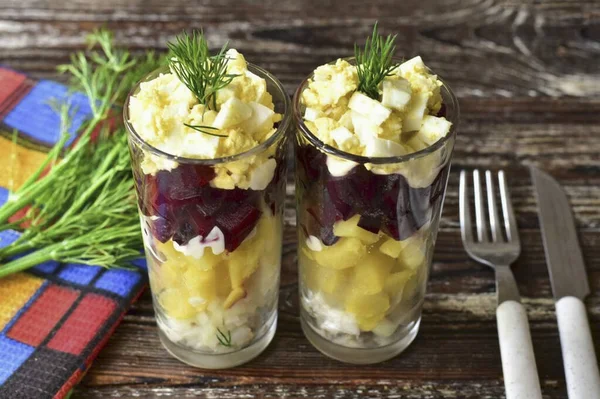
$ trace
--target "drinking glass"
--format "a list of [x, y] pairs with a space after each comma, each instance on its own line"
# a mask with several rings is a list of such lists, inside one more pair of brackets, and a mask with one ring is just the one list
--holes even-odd
[[321, 142], [303, 122], [304, 109], [299, 100], [310, 76], [300, 85], [293, 100], [296, 135], [296, 183], [299, 289], [302, 328], [306, 336], [315, 347], [328, 356], [349, 363], [366, 364], [380, 362], [399, 354], [412, 342], [418, 333], [422, 308], [446, 187], [459, 116], [458, 102], [446, 83], [441, 88], [444, 107], [441, 112], [452, 124], [451, 132], [436, 143], [417, 152], [397, 157], [367, 157], [350, 154]]
[[[153, 302], [161, 342], [171, 354], [185, 363], [202, 368], [228, 368], [247, 362], [262, 352], [274, 337], [277, 321], [277, 309], [282, 241], [282, 222], [285, 191], [287, 132], [291, 123], [290, 101], [281, 83], [267, 71], [248, 63], [248, 70], [267, 81], [267, 89], [272, 96], [276, 112], [283, 114], [275, 133], [263, 143], [243, 153], [218, 159], [190, 159], [165, 153], [147, 143], [128, 121], [129, 97], [124, 108], [124, 118], [128, 136]], [[273, 176], [266, 187], [223, 189], [212, 184], [216, 176], [238, 172], [242, 173], [249, 168]], [[159, 164], [165, 167], [154, 173], [144, 173], [144, 164]], [[167, 70], [161, 69], [150, 74], [140, 83], [151, 80]], [[139, 91], [139, 84], [131, 90], [130, 97]]]

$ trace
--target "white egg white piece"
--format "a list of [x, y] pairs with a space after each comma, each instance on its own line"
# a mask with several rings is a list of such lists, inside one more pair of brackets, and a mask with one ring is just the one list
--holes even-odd
[[412, 95], [411, 100], [408, 105], [409, 108], [407, 112], [403, 121], [403, 126], [402, 131], [405, 132], [418, 131], [421, 127], [422, 122], [425, 114], [429, 97], [429, 93], [416, 93]]
[[438, 117], [429, 115], [425, 115], [421, 127], [418, 133], [418, 137], [424, 142], [429, 145], [433, 144], [443, 137], [447, 135], [451, 128], [452, 123], [446, 119], [442, 117]]
[[247, 104], [235, 97], [230, 97], [222, 106], [213, 123], [213, 128], [222, 129], [237, 125], [251, 117], [254, 110]]
[[349, 101], [348, 106], [351, 110], [366, 116], [374, 125], [379, 126], [390, 116], [391, 110], [378, 101], [373, 99], [362, 93], [357, 91], [352, 96]]
[[406, 108], [411, 98], [412, 90], [408, 80], [402, 78], [397, 80], [385, 79], [382, 84], [382, 104], [387, 107], [402, 111]]

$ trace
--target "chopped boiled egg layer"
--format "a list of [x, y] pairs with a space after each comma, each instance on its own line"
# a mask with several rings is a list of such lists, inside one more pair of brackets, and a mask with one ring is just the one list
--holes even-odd
[[[171, 72], [163, 73], [152, 80], [140, 83], [140, 91], [130, 98], [129, 108], [130, 122], [137, 133], [150, 145], [173, 156], [201, 159], [211, 159], [232, 156], [249, 150], [264, 142], [276, 132], [275, 124], [283, 117], [274, 111], [274, 104], [265, 80], [248, 70], [248, 65], [243, 55], [231, 48], [227, 53], [228, 60], [227, 73], [236, 75], [230, 84], [216, 92], [216, 109], [210, 109], [199, 103], [191, 91]], [[266, 186], [274, 176], [264, 174], [269, 170], [274, 173], [272, 165], [275, 150], [274, 146], [258, 154], [235, 162], [215, 165], [216, 176], [211, 183], [214, 187], [229, 189], [237, 187], [245, 189]], [[160, 170], [171, 170], [177, 167], [177, 162], [145, 152], [141, 166], [144, 174], [154, 174]], [[185, 125], [205, 127], [202, 132]], [[263, 167], [268, 161], [270, 166]]]
[[345, 152], [361, 156], [376, 157], [387, 157], [404, 155], [423, 149], [414, 147], [412, 143], [424, 143], [429, 146], [448, 134], [452, 126], [451, 122], [442, 117], [436, 116], [442, 105], [442, 99], [440, 90], [442, 83], [436, 76], [430, 73], [420, 57], [416, 57], [399, 65], [381, 84], [379, 99], [374, 99], [358, 91], [358, 77], [355, 66], [344, 60], [339, 59], [334, 63], [321, 66], [316, 69], [301, 96], [302, 103], [305, 107], [304, 121], [307, 126], [320, 140]]

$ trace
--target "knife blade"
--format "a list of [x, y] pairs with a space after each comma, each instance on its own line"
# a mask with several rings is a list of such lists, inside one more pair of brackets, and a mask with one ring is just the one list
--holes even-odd
[[555, 179], [536, 168], [530, 167], [531, 175], [534, 184], [539, 210], [538, 214], [553, 293], [556, 303], [556, 311], [569, 399], [600, 399], [600, 375], [585, 306], [583, 301], [590, 291], [582, 253], [579, 245], [574, 220], [566, 193]]
[[583, 300], [590, 292], [583, 256], [579, 244], [574, 221], [568, 199], [564, 191], [557, 181], [549, 175], [532, 166], [531, 173], [537, 196], [539, 211], [539, 218], [553, 293], [556, 301], [565, 296], [573, 296]]

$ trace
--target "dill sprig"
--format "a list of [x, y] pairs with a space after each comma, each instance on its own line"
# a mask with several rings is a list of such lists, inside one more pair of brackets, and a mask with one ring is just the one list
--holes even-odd
[[209, 130], [214, 131], [219, 131], [219, 129], [215, 127], [204, 125], [193, 125], [185, 123], [184, 124], [185, 126], [195, 130], [204, 134], [205, 134], [216, 137], [221, 137], [225, 138], [229, 136], [225, 135], [220, 135], [215, 133], [209, 132]]
[[228, 44], [226, 42], [218, 53], [211, 56], [209, 50], [208, 43], [202, 31], [193, 31], [191, 35], [184, 32], [176, 37], [175, 42], [167, 43], [170, 51], [170, 66], [181, 82], [185, 84], [198, 100], [202, 104], [214, 110], [217, 108], [216, 99], [216, 92], [230, 84], [237, 74], [227, 74], [227, 66], [228, 58], [226, 54]]
[[231, 331], [229, 330], [228, 330], [226, 335], [220, 328], [217, 328], [217, 338], [221, 345], [225, 346], [226, 347], [231, 347], [232, 345]]
[[385, 38], [378, 33], [377, 23], [375, 23], [371, 37], [367, 38], [363, 49], [355, 44], [355, 57], [358, 77], [359, 79], [358, 90], [373, 99], [379, 99], [380, 94], [379, 90], [379, 86], [385, 77], [390, 75], [398, 66], [398, 64], [394, 64], [392, 59], [396, 48], [395, 44], [396, 36], [389, 35]]
[[[89, 43], [94, 48], [72, 55], [70, 64], [60, 66], [58, 70], [71, 75], [73, 89], [80, 90], [88, 96], [92, 113], [91, 118], [82, 125], [76, 144], [65, 148], [73, 115], [73, 107], [68, 103], [62, 104], [57, 110], [61, 117], [61, 138], [49, 152], [45, 160], [21, 187], [11, 192], [7, 201], [0, 209], [0, 229], [15, 228], [22, 222], [30, 223], [18, 240], [0, 250], [0, 278], [50, 260], [79, 263], [109, 267], [129, 267], [131, 260], [138, 258], [143, 247], [129, 157], [126, 132], [123, 126], [115, 128], [109, 120], [120, 113], [117, 107], [122, 104], [132, 84], [150, 71], [160, 66], [163, 60], [152, 53], [133, 58], [128, 52], [115, 48], [112, 34], [104, 29], [90, 34]], [[29, 210], [18, 222], [8, 223], [9, 216], [29, 205]], [[99, 132], [93, 141], [92, 132]]]

